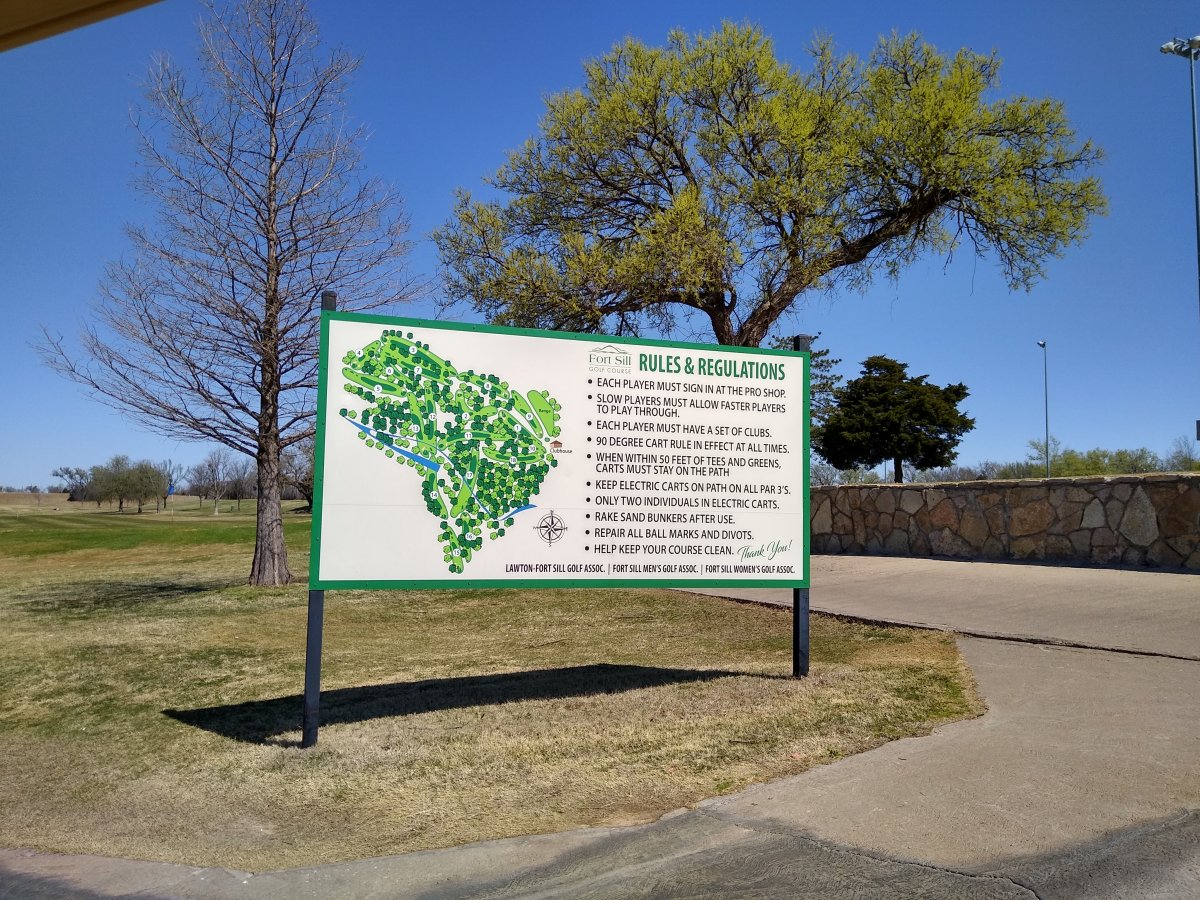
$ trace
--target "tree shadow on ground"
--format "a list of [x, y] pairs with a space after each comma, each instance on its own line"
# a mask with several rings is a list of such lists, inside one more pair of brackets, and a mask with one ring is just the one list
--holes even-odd
[[[681, 669], [609, 664], [588, 665], [509, 673], [392, 683], [323, 691], [321, 695], [320, 725], [338, 725], [390, 717], [414, 715], [432, 711], [492, 705], [525, 700], [554, 699], [618, 693], [643, 688], [704, 681], [747, 674], [729, 671]], [[254, 744], [295, 745], [294, 741], [282, 741], [277, 735], [302, 728], [302, 694], [187, 710], [167, 709], [162, 712], [177, 721], [233, 739]]]
[[98, 580], [90, 581], [81, 580], [38, 586], [30, 591], [31, 595], [20, 604], [27, 612], [82, 616], [103, 612], [118, 612], [135, 609], [148, 603], [170, 603], [186, 599], [195, 595], [215, 591], [242, 584], [245, 580], [211, 579]]

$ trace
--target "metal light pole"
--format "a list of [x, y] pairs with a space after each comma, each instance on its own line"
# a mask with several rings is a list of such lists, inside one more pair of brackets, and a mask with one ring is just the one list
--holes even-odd
[[[1197, 247], [1197, 268], [1198, 288], [1200, 288], [1200, 135], [1198, 137], [1195, 62], [1200, 56], [1200, 34], [1189, 39], [1175, 38], [1160, 46], [1160, 52], [1183, 57], [1189, 60], [1191, 100], [1196, 227]], [[1200, 441], [1200, 420], [1196, 421], [1196, 438]], [[1198, 292], [1198, 304], [1200, 304], [1200, 292]]]
[[1044, 402], [1045, 424], [1045, 443], [1044, 452], [1046, 477], [1050, 478], [1051, 466], [1051, 459], [1050, 436], [1048, 413], [1048, 354], [1046, 341], [1041, 340], [1036, 343], [1043, 350], [1044, 372]]

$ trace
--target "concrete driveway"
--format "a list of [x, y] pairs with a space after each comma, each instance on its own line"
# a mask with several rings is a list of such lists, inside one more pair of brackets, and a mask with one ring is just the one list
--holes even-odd
[[[812, 559], [810, 602], [814, 610], [869, 619], [934, 627], [970, 635], [1036, 639], [1044, 642], [1140, 652], [1200, 660], [1200, 575], [1151, 570], [1085, 568], [889, 557], [817, 556]], [[762, 589], [697, 591], [697, 592], [791, 606], [791, 591]]]
[[[990, 710], [981, 718], [944, 727], [929, 737], [898, 741], [855, 757], [667, 815], [654, 824], [627, 828], [597, 828], [313, 868], [260, 874], [0, 850], [0, 898], [17, 897], [377, 897], [1136, 898], [1200, 897], [1200, 584], [1200, 575], [879, 558], [819, 557], [814, 559], [812, 607], [848, 615], [1021, 638], [959, 638]], [[756, 600], [790, 603], [790, 592], [745, 592]]]

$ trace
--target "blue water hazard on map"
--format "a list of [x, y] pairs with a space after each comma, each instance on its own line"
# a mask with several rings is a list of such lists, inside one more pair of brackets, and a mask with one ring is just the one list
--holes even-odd
[[374, 429], [352, 420], [344, 419], [361, 431], [378, 441], [385, 443], [398, 453], [435, 472], [441, 468], [440, 464], [423, 456], [395, 446], [388, 436]]

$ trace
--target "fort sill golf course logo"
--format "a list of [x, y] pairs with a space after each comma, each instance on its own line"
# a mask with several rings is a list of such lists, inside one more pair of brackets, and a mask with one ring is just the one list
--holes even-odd
[[610, 345], [599, 346], [589, 350], [588, 371], [593, 372], [623, 374], [630, 374], [632, 370], [632, 352]]

